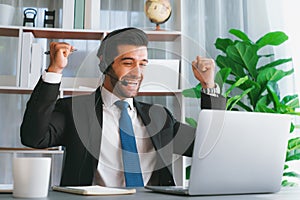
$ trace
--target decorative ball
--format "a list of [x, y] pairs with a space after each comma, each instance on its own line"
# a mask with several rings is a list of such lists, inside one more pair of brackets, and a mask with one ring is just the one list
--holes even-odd
[[156, 24], [156, 28], [159, 29], [159, 24], [165, 23], [170, 17], [171, 15], [171, 6], [169, 0], [147, 0], [144, 7], [146, 16], [148, 17], [151, 22]]

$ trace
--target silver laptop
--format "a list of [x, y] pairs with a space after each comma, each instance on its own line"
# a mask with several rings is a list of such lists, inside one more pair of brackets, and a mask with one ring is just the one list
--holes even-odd
[[202, 110], [199, 115], [198, 124], [196, 131], [194, 150], [193, 154], [189, 184], [188, 188], [183, 188], [179, 186], [146, 186], [145, 188], [160, 192], [187, 195], [211, 195], [234, 194], [265, 193], [273, 193], [280, 190], [289, 133], [292, 117], [288, 115], [264, 113], [252, 112], [226, 111], [210, 110]]

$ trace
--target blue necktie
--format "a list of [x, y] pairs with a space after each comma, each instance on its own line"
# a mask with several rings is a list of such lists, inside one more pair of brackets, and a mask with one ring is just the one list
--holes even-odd
[[114, 103], [121, 109], [121, 115], [119, 121], [120, 138], [121, 142], [123, 161], [124, 169], [124, 173], [126, 185], [126, 187], [144, 187], [143, 180], [140, 165], [139, 156], [137, 152], [137, 150], [135, 138], [131, 119], [129, 115], [127, 110], [129, 105], [128, 102], [124, 101], [118, 101]]

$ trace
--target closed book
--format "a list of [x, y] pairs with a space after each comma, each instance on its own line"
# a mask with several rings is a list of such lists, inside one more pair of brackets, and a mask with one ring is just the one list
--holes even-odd
[[44, 52], [41, 44], [39, 43], [32, 43], [31, 60], [31, 64], [29, 78], [29, 87], [32, 88], [35, 86], [39, 79], [41, 75], [41, 71], [43, 64], [43, 60]]
[[102, 1], [96, 0], [85, 0], [85, 6], [84, 27], [85, 29], [89, 29], [96, 30], [100, 29], [100, 2]]
[[84, 27], [84, 16], [85, 4], [85, 0], [75, 0], [74, 18], [74, 28], [77, 29], [83, 29]]
[[54, 186], [51, 188], [55, 191], [58, 191], [63, 192], [76, 194], [83, 195], [96, 196], [115, 195], [119, 195], [132, 194], [136, 193], [136, 190], [134, 189], [121, 188], [105, 187], [97, 185], [92, 185], [94, 186]]
[[20, 81], [20, 87], [28, 87], [29, 85], [29, 77], [31, 61], [31, 49], [34, 37], [32, 33], [30, 32], [26, 32], [22, 33], [22, 49], [21, 58]]
[[74, 0], [63, 0], [63, 10], [62, 27], [64, 29], [73, 29], [74, 21]]

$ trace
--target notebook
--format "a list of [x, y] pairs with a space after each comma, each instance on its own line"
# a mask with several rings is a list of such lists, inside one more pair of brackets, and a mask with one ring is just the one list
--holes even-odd
[[187, 195], [212, 195], [235, 194], [264, 193], [272, 193], [280, 191], [284, 165], [288, 138], [292, 117], [288, 115], [265, 113], [233, 111], [207, 110], [202, 110], [199, 115], [198, 124], [196, 131], [194, 150], [193, 152], [189, 185], [186, 189], [179, 186], [170, 187], [160, 186], [146, 186], [146, 188], [154, 191], [168, 193]]
[[54, 186], [51, 188], [55, 191], [58, 191], [63, 192], [77, 194], [81, 195], [94, 196], [98, 196], [115, 195], [119, 195], [132, 194], [136, 193], [136, 189], [132, 188], [121, 188], [103, 187], [98, 185], [94, 185], [92, 186]]

